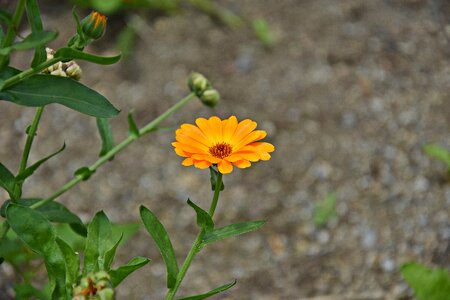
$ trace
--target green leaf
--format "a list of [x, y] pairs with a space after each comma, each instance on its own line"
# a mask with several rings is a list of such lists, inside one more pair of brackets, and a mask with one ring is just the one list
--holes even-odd
[[267, 23], [264, 19], [256, 19], [252, 22], [252, 26], [255, 33], [257, 37], [263, 44], [263, 45], [268, 47], [273, 46], [274, 43], [272, 35], [270, 31], [269, 25]]
[[51, 158], [62, 152], [65, 148], [66, 147], [65, 142], [62, 147], [60, 149], [44, 158], [40, 160], [24, 170], [23, 172], [19, 173], [16, 177], [16, 181], [23, 181], [30, 176], [45, 162]]
[[[114, 140], [111, 126], [108, 119], [104, 118], [97, 118], [97, 125], [98, 129], [102, 142], [102, 146], [101, 150], [99, 154], [101, 156], [105, 155], [108, 152], [114, 147]], [[112, 160], [113, 158], [109, 159]]]
[[167, 272], [167, 286], [169, 289], [173, 288], [176, 282], [176, 278], [179, 271], [177, 262], [171, 241], [163, 225], [158, 219], [150, 210], [143, 206], [140, 206], [140, 215], [146, 229], [152, 237], [156, 244], [162, 256], [166, 266]]
[[337, 216], [336, 207], [336, 197], [334, 193], [328, 193], [325, 199], [315, 205], [313, 215], [313, 220], [316, 226], [325, 226], [328, 222], [331, 219]]
[[106, 252], [114, 246], [112, 240], [112, 233], [111, 224], [109, 220], [103, 211], [99, 211], [95, 216], [91, 223], [89, 224], [88, 229], [86, 244], [84, 261], [83, 276], [89, 273], [104, 270], [105, 264], [105, 258]]
[[107, 271], [111, 270], [110, 269], [115, 256], [116, 250], [120, 243], [123, 237], [123, 235], [122, 233], [120, 237], [117, 241], [112, 248], [108, 250], [105, 254], [104, 270]]
[[11, 198], [13, 198], [14, 191], [15, 185], [15, 179], [13, 174], [1, 163], [0, 164], [0, 187], [1, 187], [7, 191]]
[[219, 287], [212, 290], [206, 293], [194, 296], [191, 296], [178, 299], [179, 300], [200, 300], [205, 299], [217, 294], [225, 291], [229, 289], [235, 285], [237, 281], [236, 280], [232, 282]]
[[67, 297], [65, 286], [65, 262], [62, 254], [55, 240], [56, 238], [55, 230], [48, 220], [37, 211], [24, 206], [11, 203], [6, 210], [6, 216], [11, 228], [17, 235], [29, 247], [34, 251], [44, 257], [44, 259], [53, 293], [52, 294], [52, 299], [58, 299]]
[[88, 180], [95, 172], [95, 170], [91, 170], [89, 167], [82, 167], [78, 169], [77, 169], [74, 174], [75, 176], [79, 177], [84, 181]]
[[55, 32], [47, 32], [43, 31], [38, 33], [33, 33], [29, 35], [23, 40], [19, 42], [12, 45], [12, 46], [0, 49], [0, 55], [8, 55], [12, 50], [16, 50], [21, 51], [37, 48], [44, 46], [51, 41], [56, 39], [59, 33]]
[[[30, 25], [33, 34], [40, 34], [43, 30], [43, 26], [40, 14], [39, 6], [38, 5], [37, 0], [26, 0], [26, 10], [28, 21]], [[45, 45], [39, 46], [41, 47], [36, 47], [33, 59], [31, 66], [35, 67], [42, 63], [46, 61], [47, 55], [45, 49]]]
[[113, 287], [117, 287], [126, 277], [136, 270], [142, 267], [151, 261], [147, 258], [143, 257], [136, 257], [132, 259], [126, 264], [116, 269], [114, 269], [109, 271], [109, 275], [111, 276], [111, 280]]
[[426, 154], [446, 164], [449, 169], [450, 167], [450, 151], [445, 148], [440, 146], [436, 144], [428, 144], [423, 147], [423, 148]]
[[108, 65], [113, 64], [119, 61], [121, 57], [121, 54], [115, 56], [107, 57], [99, 56], [92, 54], [87, 53], [71, 48], [60, 48], [55, 52], [54, 57], [61, 58], [61, 60], [69, 60], [76, 59], [83, 60], [98, 64], [104, 65]]
[[[214, 192], [215, 191], [216, 183], [217, 183], [218, 171], [213, 168], [214, 167], [209, 167], [210, 171], [210, 176], [211, 188]], [[225, 187], [224, 188], [223, 180], [220, 189], [220, 191], [223, 191]]]
[[[78, 82], [69, 78], [49, 75], [34, 75], [0, 92], [0, 99], [12, 102], [20, 105], [38, 107], [53, 103], [57, 103], [87, 115], [104, 118], [108, 118], [117, 115], [119, 111], [102, 95]], [[9, 74], [14, 74], [14, 72], [3, 72], [2, 79]]]
[[7, 26], [9, 26], [11, 24], [12, 20], [12, 15], [7, 11], [3, 9], [0, 9], [0, 22]]
[[266, 221], [252, 221], [248, 222], [244, 222], [230, 225], [207, 232], [203, 238], [202, 247], [204, 246], [226, 238], [239, 235], [256, 230], [263, 226]]
[[128, 116], [129, 132], [132, 136], [138, 137], [140, 136], [140, 132], [138, 126], [137, 126], [132, 114], [132, 112], [129, 112]]
[[28, 283], [25, 283], [21, 284], [17, 284], [14, 286], [14, 290], [16, 294], [15, 297], [16, 300], [26, 300], [31, 299], [46, 300], [50, 300], [51, 298], [51, 294], [47, 293], [47, 291], [46, 290], [42, 291], [36, 288], [30, 284]]
[[448, 300], [450, 293], [450, 274], [448, 270], [444, 269], [432, 269], [417, 263], [406, 263], [401, 268], [401, 273], [405, 280], [413, 290], [418, 300]]
[[[86, 236], [86, 229], [84, 225], [79, 217], [73, 213], [62, 204], [58, 202], [52, 201], [42, 206], [35, 209], [44, 216], [47, 220], [51, 222], [62, 223], [74, 224], [79, 226], [79, 234]], [[38, 202], [43, 199], [33, 198], [26, 198], [17, 200], [17, 204], [28, 207]], [[0, 215], [5, 217], [7, 205], [12, 202], [9, 200], [4, 203], [0, 209]]]
[[195, 204], [189, 199], [187, 201], [188, 205], [192, 207], [195, 211], [197, 215], [197, 225], [203, 229], [207, 231], [211, 231], [214, 227], [214, 223], [210, 215], [205, 211], [201, 208]]
[[56, 242], [62, 254], [65, 261], [66, 269], [66, 289], [68, 293], [72, 293], [71, 292], [73, 285], [77, 283], [78, 278], [80, 271], [80, 259], [77, 253], [75, 253], [73, 249], [63, 240], [56, 236]]

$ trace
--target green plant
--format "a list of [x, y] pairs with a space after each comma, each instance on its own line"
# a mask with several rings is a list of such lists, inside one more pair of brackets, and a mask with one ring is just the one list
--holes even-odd
[[325, 198], [325, 199], [315, 204], [313, 215], [313, 220], [315, 225], [321, 227], [326, 225], [332, 218], [336, 218], [337, 217], [336, 208], [336, 197], [334, 193], [328, 193]]
[[448, 300], [450, 295], [450, 273], [447, 269], [430, 268], [415, 262], [407, 263], [401, 266], [401, 274], [410, 287], [413, 289], [414, 293], [418, 300]]
[[442, 162], [446, 165], [448, 174], [450, 175], [450, 151], [443, 147], [436, 144], [426, 144], [423, 148], [426, 154], [433, 158], [434, 158]]

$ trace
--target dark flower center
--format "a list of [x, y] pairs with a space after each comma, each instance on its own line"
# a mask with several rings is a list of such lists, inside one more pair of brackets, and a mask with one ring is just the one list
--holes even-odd
[[222, 143], [218, 143], [215, 145], [209, 148], [209, 153], [213, 156], [222, 159], [228, 156], [232, 153], [232, 147], [230, 144], [223, 142]]

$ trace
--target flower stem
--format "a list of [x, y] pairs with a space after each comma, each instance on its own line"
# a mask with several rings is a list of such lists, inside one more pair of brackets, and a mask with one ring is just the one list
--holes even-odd
[[[203, 228], [199, 233], [190, 250], [177, 276], [177, 279], [174, 287], [168, 291], [167, 296], [166, 294], [165, 300], [173, 300], [190, 266], [192, 261], [198, 252], [204, 236], [206, 232]], [[222, 184], [222, 174], [219, 172], [216, 183], [214, 194], [209, 211], [211, 218], [213, 218], [216, 207], [218, 202], [220, 191]]]
[[[106, 153], [90, 166], [88, 167], [91, 172], [95, 172], [98, 168], [110, 160], [114, 156], [140, 137], [145, 134], [150, 132], [156, 129], [159, 124], [194, 98], [195, 94], [191, 93], [171, 107], [158, 117], [149, 123], [139, 130], [139, 135], [130, 135], [120, 143], [118, 144]], [[84, 178], [80, 175], [76, 176], [64, 185], [53, 194], [49, 197], [41, 200], [30, 206], [30, 207], [34, 209], [42, 206], [47, 203], [52, 201], [72, 188], [82, 181]]]
[[[11, 46], [14, 40], [14, 37], [19, 26], [21, 21], [25, 6], [26, 0], [19, 0], [12, 18], [11, 24], [8, 27], [6, 35], [3, 40], [1, 44], [0, 48], [5, 48]], [[0, 69], [2, 69], [7, 62], [9, 55], [0, 55]]]

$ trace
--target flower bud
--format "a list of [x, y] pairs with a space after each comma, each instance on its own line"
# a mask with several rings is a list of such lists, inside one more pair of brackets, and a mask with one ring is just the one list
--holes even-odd
[[218, 91], [214, 89], [208, 89], [203, 92], [203, 93], [200, 97], [200, 98], [203, 103], [204, 104], [208, 106], [213, 107], [218, 104], [218, 103], [220, 99], [220, 95]]
[[101, 271], [94, 274], [90, 273], [86, 276], [80, 279], [79, 285], [75, 286], [73, 290], [74, 297], [73, 300], [114, 300], [114, 291], [110, 281], [110, 277], [105, 271]]
[[210, 85], [209, 81], [207, 80], [205, 76], [199, 73], [194, 72], [189, 76], [188, 83], [190, 90], [194, 93], [199, 97], [203, 94], [203, 93]]
[[66, 63], [66, 67], [65, 74], [66, 72], [67, 76], [73, 79], [78, 80], [81, 78], [82, 71], [79, 65], [74, 61], [70, 61]]
[[98, 12], [94, 11], [93, 11], [86, 17], [81, 21], [81, 24], [83, 32], [87, 37], [95, 40], [101, 38], [105, 31], [106, 25], [106, 16]]

